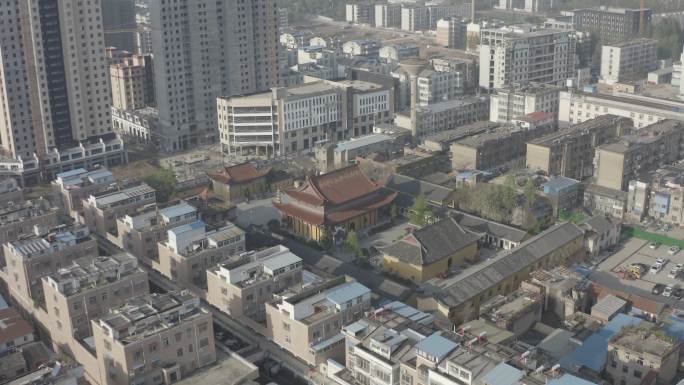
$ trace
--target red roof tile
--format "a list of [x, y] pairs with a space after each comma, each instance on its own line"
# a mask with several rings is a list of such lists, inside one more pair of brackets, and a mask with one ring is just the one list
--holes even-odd
[[11, 308], [0, 309], [0, 343], [5, 343], [27, 335], [33, 333], [34, 329], [29, 323], [20, 316], [16, 309]]
[[329, 173], [309, 178], [309, 185], [314, 191], [315, 195], [332, 204], [341, 204], [377, 191], [380, 187], [368, 178], [356, 164], [348, 167], [333, 171]]

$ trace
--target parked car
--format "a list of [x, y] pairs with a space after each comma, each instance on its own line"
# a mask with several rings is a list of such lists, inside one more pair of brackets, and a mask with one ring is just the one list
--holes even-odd
[[668, 250], [668, 254], [673, 256], [674, 255], [678, 253], [681, 250], [680, 247], [676, 246], [671, 246]]
[[662, 295], [669, 298], [670, 297], [672, 296], [674, 288], [672, 285], [667, 285], [663, 291]]
[[653, 288], [652, 289], [652, 293], [656, 295], [660, 295], [663, 291], [665, 289], [665, 285], [661, 284], [655, 284]]
[[649, 248], [653, 249], [657, 249], [660, 245], [660, 243], [658, 242], [652, 242], [649, 244]]
[[681, 299], [684, 294], [684, 289], [680, 288], [675, 288], [673, 292], [672, 296], [677, 299]]
[[679, 274], [684, 266], [684, 265], [680, 263], [671, 268], [668, 274], [668, 278], [675, 279]]
[[659, 262], [656, 262], [650, 267], [649, 274], [656, 274], [662, 270], [663, 266], [663, 264]]

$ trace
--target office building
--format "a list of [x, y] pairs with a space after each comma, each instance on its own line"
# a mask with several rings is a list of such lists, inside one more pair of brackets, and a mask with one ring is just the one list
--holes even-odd
[[[572, 11], [572, 19], [575, 29], [579, 31], [589, 32], [596, 34], [603, 43], [608, 44], [633, 39], [640, 35], [640, 25], [641, 11], [637, 9], [611, 8], [604, 7], [581, 9]], [[651, 25], [652, 10], [644, 9], [644, 22], [643, 31], [648, 31]]]
[[658, 67], [657, 40], [641, 38], [626, 41], [608, 45], [603, 44], [601, 54], [601, 70], [600, 75], [603, 82], [607, 84], [613, 84], [617, 83], [642, 80], [646, 78], [649, 72], [656, 70]]
[[603, 115], [527, 142], [526, 167], [535, 170], [540, 171], [549, 176], [561, 176], [573, 179], [580, 180], [593, 175], [594, 171], [593, 161], [596, 147], [630, 132], [632, 123], [630, 119], [613, 115]]
[[104, 32], [104, 39], [106, 47], [114, 47], [131, 52], [139, 52], [137, 34], [136, 11], [135, 0], [102, 0], [102, 20]]
[[559, 97], [559, 125], [564, 126], [580, 123], [584, 121], [602, 115], [611, 114], [632, 119], [635, 128], [639, 129], [665, 119], [684, 120], [684, 103], [677, 101], [656, 98], [638, 95], [621, 94], [617, 95], [603, 94], [594, 94], [579, 92], [571, 92], [561, 91]]
[[571, 223], [563, 223], [554, 226], [527, 240], [512, 250], [501, 251], [493, 259], [492, 263], [475, 265], [466, 272], [441, 280], [433, 280], [423, 284], [423, 292], [418, 295], [417, 301], [418, 309], [425, 311], [435, 311], [456, 325], [479, 317], [479, 308], [481, 303], [499, 294], [508, 294], [517, 289], [533, 270], [545, 267], [569, 264], [584, 258], [583, 230]]
[[608, 344], [608, 357], [606, 365], [606, 373], [614, 382], [629, 385], [643, 384], [644, 379], [654, 373], [655, 377], [654, 381], [662, 383], [674, 383], [679, 363], [680, 343], [665, 334], [663, 330], [656, 326], [647, 322], [642, 322], [639, 326], [625, 326], [611, 338]]
[[233, 317], [239, 319], [244, 317], [262, 324], [266, 321], [266, 308], [265, 303], [272, 300], [274, 296], [293, 288], [301, 288], [303, 283], [303, 264], [301, 259], [284, 246], [275, 246], [270, 248], [250, 254], [237, 261], [221, 263], [214, 267], [207, 270], [207, 300], [210, 304]]
[[512, 86], [499, 89], [494, 93], [490, 95], [490, 111], [489, 120], [493, 122], [503, 123], [507, 123], [516, 118], [535, 112], [543, 112], [553, 114], [557, 119], [560, 87], [542, 84], [531, 84], [523, 87]]
[[150, 383], [174, 383], [189, 376], [192, 372], [216, 362], [216, 352], [211, 314], [201, 308], [199, 299], [187, 292], [175, 292], [166, 294], [152, 294], [130, 298], [124, 305], [113, 309], [92, 321], [93, 337], [100, 376], [99, 380], [101, 384], [131, 385], [143, 382]]
[[[57, 2], [4, 2], [1, 7], [3, 26], [0, 30], [0, 46], [3, 52], [1, 68], [4, 79], [0, 94], [7, 101], [0, 106], [4, 118], [0, 132], [0, 139], [5, 152], [23, 163], [24, 173], [31, 173], [33, 182], [43, 177], [47, 179], [72, 163], [72, 152], [78, 153], [77, 162], [83, 164], [105, 164], [126, 162], [122, 143], [118, 142], [114, 148], [110, 111], [110, 95], [101, 6], [99, 2], [84, 3], [74, 0]], [[103, 144], [101, 151], [91, 151], [91, 144]]]
[[640, 180], [645, 175], [665, 165], [678, 161], [684, 157], [684, 123], [679, 121], [665, 120], [640, 129], [636, 134], [623, 136], [619, 141], [602, 145], [596, 150], [595, 165], [596, 184], [613, 189], [626, 191], [631, 180]]
[[346, 4], [346, 21], [355, 24], [366, 25], [371, 26], [375, 26], [376, 17], [375, 16], [375, 4], [368, 2], [361, 2], [355, 3]]
[[91, 194], [86, 198], [82, 200], [83, 214], [83, 220], [90, 230], [102, 237], [106, 238], [108, 233], [116, 236], [118, 231], [116, 222], [117, 218], [134, 213], [140, 208], [144, 206], [156, 203], [156, 191], [145, 183], [141, 183], [130, 186], [115, 186], [111, 189], [96, 193]]
[[130, 54], [109, 65], [109, 74], [111, 86], [112, 98], [112, 107], [121, 110], [136, 110], [155, 105], [153, 64], [151, 55], [144, 55]]
[[494, 9], [506, 10], [510, 11], [532, 13], [540, 13], [550, 11], [554, 4], [554, 0], [498, 0], [498, 2], [493, 5]]
[[159, 112], [161, 148], [167, 151], [174, 151], [191, 148], [201, 143], [213, 143], [217, 137], [216, 98], [220, 96], [243, 95], [266, 90], [279, 85], [279, 38], [277, 2], [273, 0], [250, 0], [237, 7], [232, 1], [196, 0], [171, 1], [152, 1], [149, 7], [151, 16], [156, 100]]
[[219, 129], [223, 150], [229, 153], [252, 154], [265, 157], [310, 150], [318, 143], [328, 141], [334, 142], [353, 137], [372, 133], [374, 125], [392, 123], [394, 116], [394, 91], [384, 85], [358, 80], [345, 80], [340, 82], [318, 81], [288, 88], [275, 88], [272, 92], [240, 97], [218, 99]]
[[370, 310], [371, 291], [356, 281], [346, 281], [346, 276], [340, 276], [324, 283], [295, 292], [284, 292], [273, 300], [266, 303], [266, 316], [268, 337], [281, 347], [304, 361], [310, 366], [315, 367], [331, 358], [341, 362], [345, 354], [344, 337], [341, 333], [342, 327], [361, 318], [366, 310]]
[[163, 241], [166, 237], [169, 229], [197, 221], [197, 210], [192, 206], [184, 202], [177, 204], [163, 208], [152, 205], [142, 207], [136, 212], [117, 218], [117, 237], [110, 236], [109, 240], [125, 251], [135, 256], [150, 266], [153, 260], [158, 261], [159, 257], [157, 243]]
[[401, 28], [401, 21], [402, 5], [389, 3], [390, 4], [375, 4], [375, 26], [385, 28]]
[[231, 222], [218, 229], [207, 230], [205, 223], [199, 220], [191, 223], [169, 229], [166, 240], [158, 243], [158, 261], [153, 261], [152, 267], [168, 278], [181, 285], [187, 286], [192, 285], [202, 289], [206, 287], [206, 270], [210, 267], [233, 258], [237, 259], [241, 253], [245, 251], [245, 232]]
[[452, 17], [439, 20], [436, 25], [436, 41], [438, 45], [449, 48], [458, 49], [465, 49], [466, 43], [466, 30], [467, 24], [460, 18]]
[[514, 85], [522, 86], [532, 83], [565, 86], [566, 80], [575, 76], [576, 52], [576, 38], [572, 32], [547, 29], [537, 29], [530, 25], [515, 26], [481, 30], [480, 55], [480, 75], [479, 86], [485, 89], [492, 90]]
[[520, 121], [520, 125], [514, 123], [510, 125], [499, 127], [491, 131], [467, 137], [451, 144], [450, 149], [453, 169], [461, 171], [468, 170], [493, 171], [503, 169], [514, 168], [525, 160], [526, 152], [526, 142], [555, 131], [556, 125], [551, 115], [541, 112], [537, 112], [520, 118], [525, 118], [531, 122]]
[[39, 303], [44, 300], [43, 289], [41, 278], [54, 272], [61, 268], [70, 264], [76, 259], [87, 256], [97, 255], [97, 241], [91, 237], [87, 227], [80, 225], [69, 227], [63, 225], [51, 228], [36, 227], [37, 233], [23, 235], [3, 245], [6, 267], [4, 273], [9, 291], [12, 297], [24, 306]]

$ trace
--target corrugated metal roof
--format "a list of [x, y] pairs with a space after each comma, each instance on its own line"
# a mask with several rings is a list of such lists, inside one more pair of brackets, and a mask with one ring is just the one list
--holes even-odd
[[167, 220], [176, 217], [196, 212], [196, 209], [192, 206], [184, 202], [173, 206], [170, 206], [160, 210], [160, 214]]
[[357, 282], [350, 282], [330, 291], [326, 296], [328, 300], [338, 305], [341, 305], [353, 299], [369, 293], [370, 293], [370, 289], [363, 285]]
[[269, 270], [274, 271], [281, 268], [286, 267], [298, 262], [302, 262], [302, 259], [293, 253], [290, 252], [286, 253], [282, 253], [263, 261], [263, 266]]
[[488, 373], [483, 376], [481, 380], [482, 383], [488, 385], [514, 385], [519, 383], [519, 381], [523, 376], [523, 372], [505, 363], [500, 363], [492, 370]]
[[108, 205], [134, 197], [146, 194], [155, 192], [155, 190], [146, 184], [143, 184], [98, 197], [96, 197], [96, 201], [98, 205]]
[[436, 332], [420, 341], [420, 342], [414, 346], [418, 350], [436, 358], [439, 361], [452, 351], [457, 348], [459, 344], [443, 337]]
[[554, 379], [549, 382], [548, 381], [548, 385], [597, 385], [597, 383], [586, 380], [567, 373], [557, 379]]

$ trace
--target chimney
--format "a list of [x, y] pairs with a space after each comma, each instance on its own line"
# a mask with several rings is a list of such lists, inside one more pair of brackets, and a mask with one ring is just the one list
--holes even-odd
[[400, 66], [409, 74], [410, 90], [410, 129], [413, 137], [417, 137], [417, 118], [418, 96], [418, 76], [423, 69], [427, 66], [427, 62], [424, 60], [416, 57], [414, 58], [410, 58], [403, 62]]

